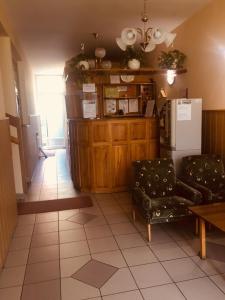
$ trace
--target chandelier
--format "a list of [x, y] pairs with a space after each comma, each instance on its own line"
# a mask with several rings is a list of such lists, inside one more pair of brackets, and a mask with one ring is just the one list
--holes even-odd
[[143, 52], [149, 52], [154, 50], [157, 44], [165, 43], [168, 48], [173, 42], [177, 34], [173, 33], [167, 32], [160, 28], [158, 28], [148, 27], [149, 18], [147, 14], [147, 0], [144, 0], [144, 8], [143, 13], [141, 17], [141, 21], [143, 22], [143, 28], [124, 28], [121, 33], [121, 37], [116, 38], [117, 45], [118, 45], [121, 50], [125, 51], [127, 48], [127, 46], [133, 46], [139, 39], [139, 44]]

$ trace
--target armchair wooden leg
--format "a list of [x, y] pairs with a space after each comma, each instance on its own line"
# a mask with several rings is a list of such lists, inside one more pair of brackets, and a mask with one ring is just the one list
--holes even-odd
[[151, 240], [151, 224], [147, 224], [147, 228], [148, 238], [148, 242], [152, 241]]
[[195, 222], [195, 234], [198, 235], [199, 235], [199, 221], [198, 217], [196, 217]]

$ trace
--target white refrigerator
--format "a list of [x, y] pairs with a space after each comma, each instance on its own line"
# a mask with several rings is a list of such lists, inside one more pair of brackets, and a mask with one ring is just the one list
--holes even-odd
[[179, 176], [180, 170], [180, 164], [182, 157], [190, 155], [201, 154], [202, 132], [202, 99], [187, 99], [183, 98], [181, 99], [177, 99], [167, 100], [163, 106], [160, 113], [160, 157], [168, 157], [172, 158], [174, 162], [177, 175]]

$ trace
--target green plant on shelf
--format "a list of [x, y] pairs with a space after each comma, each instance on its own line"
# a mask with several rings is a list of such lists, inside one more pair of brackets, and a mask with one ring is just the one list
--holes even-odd
[[184, 63], [186, 59], [186, 55], [180, 51], [176, 49], [168, 52], [162, 51], [160, 56], [158, 57], [159, 67], [163, 68], [164, 69], [174, 69], [174, 70], [183, 68]]

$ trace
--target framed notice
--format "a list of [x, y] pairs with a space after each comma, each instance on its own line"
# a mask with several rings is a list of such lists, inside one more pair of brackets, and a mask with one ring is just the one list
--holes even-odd
[[88, 118], [92, 119], [96, 118], [96, 100], [92, 99], [94, 100], [83, 100], [83, 118]]
[[114, 99], [109, 99], [111, 100], [107, 100], [105, 101], [106, 107], [106, 113], [108, 114], [112, 114], [116, 113], [116, 100]]
[[138, 99], [129, 99], [129, 113], [138, 113], [139, 110], [138, 105]]
[[124, 114], [127, 114], [128, 112], [128, 99], [124, 99], [126, 100], [119, 100], [119, 110], [122, 110]]

